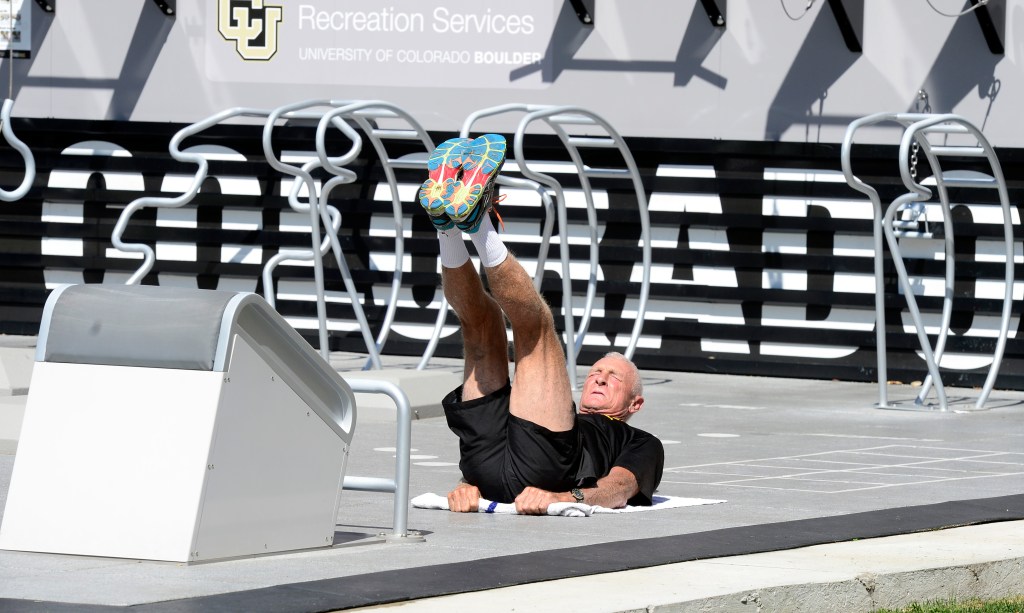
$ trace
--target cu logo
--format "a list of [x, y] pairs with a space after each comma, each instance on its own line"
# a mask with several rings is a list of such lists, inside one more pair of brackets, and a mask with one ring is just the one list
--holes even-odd
[[283, 19], [282, 6], [266, 5], [263, 0], [218, 0], [218, 31], [227, 41], [234, 41], [237, 53], [246, 61], [265, 61], [271, 59], [277, 51], [279, 25]]

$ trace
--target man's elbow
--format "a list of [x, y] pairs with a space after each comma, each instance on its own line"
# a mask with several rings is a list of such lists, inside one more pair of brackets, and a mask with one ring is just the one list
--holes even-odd
[[624, 496], [617, 497], [609, 507], [609, 508], [618, 509], [625, 508], [628, 504], [628, 502], [631, 497], [623, 495]]

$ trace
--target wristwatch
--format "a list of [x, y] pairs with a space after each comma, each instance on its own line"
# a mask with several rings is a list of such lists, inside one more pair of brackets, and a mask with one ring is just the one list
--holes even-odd
[[582, 491], [578, 488], [573, 488], [569, 491], [577, 503], [582, 503], [584, 500], [584, 495]]

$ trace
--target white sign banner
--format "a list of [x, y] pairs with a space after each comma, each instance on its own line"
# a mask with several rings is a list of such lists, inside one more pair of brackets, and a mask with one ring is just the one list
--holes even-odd
[[437, 3], [420, 0], [392, 0], [386, 4], [363, 0], [216, 0], [206, 3], [213, 23], [206, 29], [206, 74], [211, 80], [232, 82], [315, 83], [378, 86], [395, 85], [418, 85], [426, 87], [530, 87], [545, 87], [540, 75], [561, 3], [553, 0], [518, 0], [514, 2], [490, 2], [478, 0], [445, 0]]
[[13, 51], [15, 56], [26, 57], [31, 51], [31, 4], [32, 0], [0, 0], [0, 50], [6, 55]]

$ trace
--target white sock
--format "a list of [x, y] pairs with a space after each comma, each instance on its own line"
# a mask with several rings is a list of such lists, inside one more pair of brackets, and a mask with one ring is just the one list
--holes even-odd
[[503, 262], [508, 257], [508, 250], [494, 227], [488, 214], [481, 222], [477, 232], [469, 234], [481, 259], [482, 265], [486, 268], [491, 268]]
[[447, 230], [438, 231], [438, 237], [440, 249], [440, 260], [443, 267], [450, 268], [456, 268], [460, 267], [470, 259], [470, 255], [464, 241], [462, 232], [457, 228], [451, 228]]

